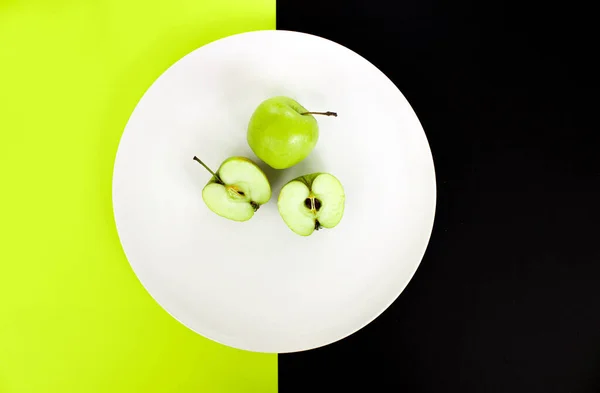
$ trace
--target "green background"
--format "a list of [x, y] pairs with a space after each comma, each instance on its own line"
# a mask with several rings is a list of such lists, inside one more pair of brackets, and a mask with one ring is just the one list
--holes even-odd
[[277, 392], [277, 357], [231, 349], [198, 336], [174, 320], [154, 302], [138, 281], [125, 258], [115, 229], [111, 201], [111, 182], [113, 163], [120, 137], [131, 111], [150, 84], [168, 67], [191, 50], [224, 36], [247, 31], [275, 28], [275, 0], [172, 0], [151, 3], [140, 0], [0, 0], [0, 207], [0, 393], [191, 392]]

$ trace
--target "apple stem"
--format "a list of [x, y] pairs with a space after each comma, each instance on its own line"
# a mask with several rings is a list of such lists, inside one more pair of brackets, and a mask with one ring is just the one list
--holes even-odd
[[321, 229], [322, 229], [322, 227], [318, 220], [315, 220], [315, 228], [313, 228], [317, 231]]
[[299, 113], [302, 115], [306, 115], [310, 114], [315, 115], [320, 115], [337, 117], [337, 114], [338, 113], [329, 111], [325, 112], [309, 112], [311, 111], [307, 112]]
[[196, 156], [194, 156], [193, 159], [199, 163], [209, 172], [213, 175], [213, 176], [219, 183], [224, 185], [224, 183], [216, 173], [215, 173], [205, 164]]

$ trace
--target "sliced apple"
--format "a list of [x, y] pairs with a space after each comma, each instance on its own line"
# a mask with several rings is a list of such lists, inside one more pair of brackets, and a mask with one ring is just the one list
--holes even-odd
[[222, 217], [235, 221], [243, 222], [249, 220], [259, 208], [271, 199], [271, 186], [264, 172], [250, 159], [236, 156], [226, 159], [215, 173], [197, 157], [193, 158], [211, 173], [212, 177], [203, 189], [202, 194], [203, 201], [211, 211]]
[[316, 230], [323, 228], [333, 228], [338, 225], [344, 215], [345, 201], [345, 193], [342, 185], [336, 177], [328, 173], [313, 173], [292, 180], [283, 187], [278, 197], [278, 210], [283, 220], [292, 231], [301, 236], [309, 236]]

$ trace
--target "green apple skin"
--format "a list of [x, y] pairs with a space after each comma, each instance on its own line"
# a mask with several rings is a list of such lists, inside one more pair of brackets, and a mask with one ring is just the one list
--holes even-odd
[[242, 222], [251, 219], [260, 206], [268, 202], [271, 197], [271, 186], [264, 172], [251, 160], [245, 157], [234, 156], [223, 161], [216, 173], [219, 178], [212, 176], [202, 191], [202, 197], [204, 202], [211, 211], [220, 216], [235, 221]]
[[344, 214], [345, 206], [345, 193], [341, 183], [334, 175], [327, 173], [312, 173], [294, 179], [284, 185], [278, 197], [278, 210], [283, 220], [292, 231], [301, 236], [309, 236], [316, 230], [323, 228], [334, 229], [340, 222]]
[[319, 128], [315, 117], [311, 114], [301, 115], [309, 111], [293, 99], [282, 96], [276, 96], [263, 101], [255, 110], [249, 122], [247, 133], [247, 141], [254, 154], [271, 167], [275, 169], [284, 169], [294, 166], [306, 158], [316, 146], [319, 136]]

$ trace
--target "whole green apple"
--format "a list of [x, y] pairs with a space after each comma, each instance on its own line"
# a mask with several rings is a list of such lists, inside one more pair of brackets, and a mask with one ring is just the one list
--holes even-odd
[[247, 133], [247, 140], [250, 147], [256, 156], [274, 169], [284, 169], [296, 165], [307, 157], [315, 147], [319, 136], [319, 126], [313, 115], [338, 116], [335, 112], [310, 112], [296, 101], [291, 98], [283, 96], [276, 96], [263, 101], [255, 110], [249, 122]]

